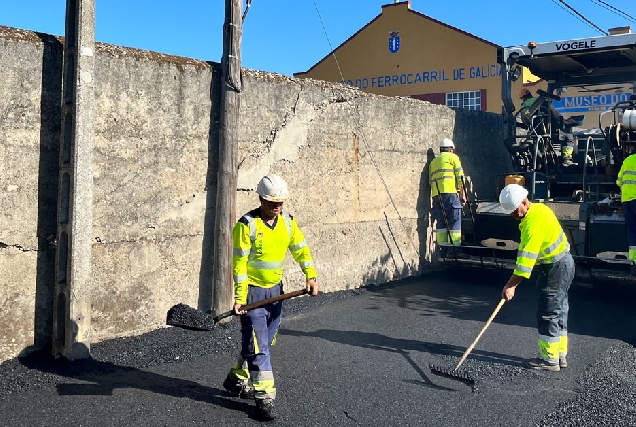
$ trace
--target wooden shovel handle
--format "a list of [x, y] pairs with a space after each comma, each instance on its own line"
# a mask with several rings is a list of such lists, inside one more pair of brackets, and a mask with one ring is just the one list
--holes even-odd
[[[292, 298], [303, 295], [308, 293], [306, 288], [303, 289], [283, 294], [269, 298], [253, 303], [241, 306], [241, 310], [249, 311], [266, 305], [272, 303]], [[214, 324], [221, 320], [235, 314], [233, 309], [214, 317]]]

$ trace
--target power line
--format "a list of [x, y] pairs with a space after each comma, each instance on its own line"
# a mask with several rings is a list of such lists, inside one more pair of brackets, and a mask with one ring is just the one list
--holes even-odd
[[[606, 2], [602, 0], [595, 0], [598, 5], [613, 13], [614, 13], [621, 17], [626, 18], [632, 22], [636, 23], [636, 18], [611, 5]], [[589, 0], [594, 3], [595, 3], [595, 1], [593, 0]]]
[[[364, 135], [362, 124], [358, 121], [357, 126], [359, 132], [359, 136], [363, 143], [371, 161], [378, 175], [380, 180], [383, 185], [391, 204], [395, 210], [402, 226], [408, 234], [408, 231], [404, 223], [404, 221], [384, 179]], [[339, 71], [342, 82], [344, 82], [344, 78], [334, 51], [330, 41], [318, 7], [315, 0], [313, 2], [317, 12], [331, 51]], [[413, 247], [417, 255], [419, 256], [419, 251], [409, 235], [409, 241]], [[405, 262], [400, 249], [398, 245], [397, 240], [393, 237], [397, 248], [403, 261]], [[385, 216], [389, 230], [393, 236], [388, 219], [385, 212]], [[360, 116], [358, 113], [358, 120]]]
[[604, 35], [609, 35], [607, 32], [596, 25], [591, 21], [584, 16], [563, 0], [551, 0], [556, 4], [563, 8], [567, 11], [572, 14], [580, 20], [589, 25]]
[[582, 22], [586, 24], [588, 23], [586, 22], [577, 15], [575, 14], [570, 10], [565, 7], [557, 0], [551, 0], [552, 2], [564, 10], [569, 13], [577, 19]]
[[603, 34], [605, 35], [609, 35], [607, 32], [599, 27], [591, 21], [583, 16], [582, 14], [568, 4], [563, 0], [559, 0], [560, 2], [575, 13], [592, 26]]
[[344, 78], [337, 59], [336, 55], [329, 38], [324, 23], [317, 5], [316, 0], [313, 0], [314, 5], [316, 9], [318, 16], [329, 45], [329, 47], [335, 60], [341, 79], [342, 82], [344, 82]]
[[242, 16], [242, 22], [244, 23], [246, 16], [251, 5], [252, 0], [246, 0], [246, 6], [244, 12]]

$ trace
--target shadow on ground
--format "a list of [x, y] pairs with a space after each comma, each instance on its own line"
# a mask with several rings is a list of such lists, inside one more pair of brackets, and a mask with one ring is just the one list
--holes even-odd
[[[466, 350], [466, 347], [444, 344], [438, 344], [416, 340], [390, 338], [382, 334], [353, 331], [331, 330], [322, 329], [308, 332], [286, 329], [281, 329], [280, 334], [298, 337], [308, 337], [319, 338], [336, 343], [350, 345], [358, 347], [407, 355], [409, 351], [425, 352], [433, 355], [453, 357], [459, 359]], [[474, 349], [471, 353], [471, 358], [479, 361], [513, 365], [518, 366], [524, 359], [504, 354]], [[417, 366], [415, 370], [422, 371]]]
[[62, 358], [54, 359], [47, 350], [38, 350], [19, 358], [20, 363], [30, 369], [51, 374], [59, 378], [55, 387], [59, 395], [94, 395], [111, 396], [116, 389], [136, 389], [181, 398], [187, 398], [242, 412], [250, 412], [249, 402], [237, 401], [224, 390], [204, 386], [196, 382], [166, 376], [143, 370], [90, 359], [77, 360], [72, 362]]
[[[367, 288], [376, 298], [378, 305], [393, 304], [405, 309], [412, 310], [423, 316], [446, 316], [463, 320], [486, 321], [499, 301], [503, 287], [510, 275], [511, 271], [492, 271], [476, 269], [475, 271], [452, 271], [438, 272], [381, 286]], [[633, 308], [636, 297], [636, 288], [620, 284], [600, 284], [590, 285], [574, 283], [569, 292], [569, 333], [622, 340], [627, 343], [636, 344], [636, 331], [633, 327], [636, 323], [636, 312]], [[514, 300], [504, 305], [493, 322], [508, 325], [513, 325], [532, 328], [536, 328], [536, 287], [534, 277], [519, 284]]]

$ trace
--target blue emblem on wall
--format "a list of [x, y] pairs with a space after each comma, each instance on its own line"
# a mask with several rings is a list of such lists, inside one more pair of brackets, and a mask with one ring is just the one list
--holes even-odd
[[391, 31], [389, 35], [389, 51], [392, 53], [397, 53], [400, 47], [400, 41], [399, 32], [397, 31]]

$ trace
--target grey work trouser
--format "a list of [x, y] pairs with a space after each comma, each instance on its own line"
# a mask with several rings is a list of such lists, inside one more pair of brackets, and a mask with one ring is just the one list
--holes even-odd
[[[559, 338], [567, 336], [567, 323], [569, 307], [568, 298], [568, 292], [574, 277], [575, 271], [575, 267], [573, 259], [569, 251], [563, 258], [552, 264], [542, 264], [538, 266], [538, 272], [537, 287], [538, 293], [537, 316], [537, 323], [540, 343], [541, 341], [554, 342], [559, 342]], [[566, 353], [567, 349], [562, 349], [560, 353]]]

